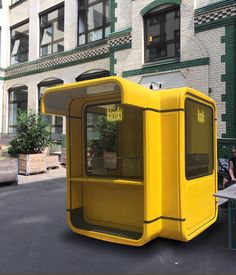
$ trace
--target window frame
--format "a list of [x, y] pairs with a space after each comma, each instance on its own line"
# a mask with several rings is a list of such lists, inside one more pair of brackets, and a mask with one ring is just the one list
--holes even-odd
[[[201, 178], [206, 176], [213, 175], [215, 168], [215, 163], [214, 161], [215, 157], [215, 153], [214, 149], [215, 145], [214, 134], [215, 130], [214, 115], [214, 108], [212, 105], [205, 103], [201, 101], [198, 101], [192, 98], [188, 97], [187, 96], [185, 100], [184, 115], [184, 129], [185, 135], [184, 133], [185, 141], [185, 147], [184, 145], [185, 151], [185, 177], [188, 181], [191, 180]], [[212, 115], [212, 135], [211, 146], [212, 158], [211, 160], [209, 159], [209, 163], [211, 161], [212, 165], [212, 167], [210, 171], [206, 173], [198, 174], [200, 175], [190, 176], [190, 178], [187, 174], [187, 133], [186, 126], [187, 128], [186, 117], [187, 119], [186, 102], [188, 101], [190, 101], [211, 109]]]
[[[28, 19], [10, 27], [10, 37], [11, 41], [10, 54], [10, 64], [13, 65], [18, 64], [23, 62], [27, 62], [29, 59], [29, 19]], [[22, 38], [22, 34], [28, 34], [28, 42], [27, 46], [28, 46], [27, 50], [14, 54], [12, 54], [12, 51], [15, 45], [15, 42], [18, 40], [20, 40], [18, 48], [20, 48], [21, 44], [21, 39], [19, 38]], [[28, 24], [28, 27], [27, 31], [19, 33], [18, 35], [14, 35], [13, 37], [12, 33], [15, 29], [19, 28]], [[23, 55], [21, 54], [26, 54], [26, 59], [22, 61], [17, 60], [18, 62], [13, 63], [12, 60], [12, 58], [19, 56]]]
[[[177, 18], [176, 16], [176, 12], [179, 12], [179, 20], [180, 21], [181, 15], [180, 14], [180, 6], [177, 4], [171, 4], [171, 6], [162, 8], [161, 10], [161, 5], [159, 10], [155, 11], [155, 8], [144, 15], [143, 19], [144, 25], [144, 62], [146, 63], [163, 61], [168, 60], [179, 60], [180, 58], [180, 33], [181, 29], [180, 26], [180, 22], [179, 23], [179, 28], [177, 31], [179, 32], [179, 36], [173, 39], [166, 41], [166, 38], [164, 42], [156, 43], [158, 42], [151, 44], [153, 45], [148, 45], [148, 39], [147, 35], [148, 31], [148, 27], [147, 23], [148, 19], [159, 16], [161, 17], [161, 19], [165, 18], [167, 13], [171, 11], [175, 11], [175, 18]], [[167, 47], [169, 43], [170, 44], [175, 44], [175, 55], [175, 56], [170, 57], [166, 56], [162, 58], [163, 57], [159, 57], [154, 59], [147, 58], [147, 50], [152, 47], [155, 46], [162, 44]], [[164, 37], [163, 33], [165, 34], [164, 20], [160, 21], [160, 37]], [[176, 54], [177, 49], [176, 46], [179, 42], [179, 54]], [[175, 29], [174, 34], [177, 33]]]
[[[49, 55], [64, 51], [64, 43], [63, 46], [63, 50], [54, 51], [53, 48], [54, 45], [60, 42], [64, 42], [65, 38], [64, 36], [65, 30], [65, 9], [64, 2], [61, 3], [50, 8], [40, 13], [39, 14], [39, 26], [40, 30], [39, 48], [39, 56], [42, 57], [49, 56]], [[54, 31], [53, 24], [56, 22], [60, 23], [58, 22], [63, 19], [63, 38], [62, 38], [55, 40], [54, 39]], [[42, 17], [53, 12], [54, 11], [59, 11], [59, 9], [63, 9], [63, 11], [62, 15], [58, 16], [55, 18], [46, 23], [42, 23]], [[44, 31], [45, 30], [50, 27], [52, 28], [52, 41], [48, 43], [42, 45], [42, 42]], [[44, 46], [50, 47], [51, 51], [51, 52], [46, 54], [42, 54], [42, 50]]]
[[[77, 31], [77, 44], [78, 46], [82, 46], [90, 43], [94, 43], [94, 42], [103, 40], [107, 38], [106, 33], [106, 28], [111, 26], [111, 17], [108, 22], [107, 24], [106, 20], [106, 2], [109, 6], [109, 10], [110, 8], [110, 1], [108, 0], [95, 0], [91, 3], [89, 5], [88, 1], [90, 0], [84, 0], [84, 5], [82, 9], [79, 4], [79, 0], [78, 1], [78, 10]], [[103, 13], [102, 16], [102, 25], [98, 27], [92, 29], [88, 29], [88, 9], [100, 3], [102, 3], [103, 7], [102, 8]], [[95, 40], [91, 41], [88, 41], [88, 36], [90, 32], [95, 31], [100, 29], [102, 29], [102, 38], [100, 39]], [[85, 31], [81, 32], [79, 32], [80, 24], [79, 22], [80, 16], [84, 11], [85, 13]], [[81, 45], [79, 41], [80, 35], [85, 35], [85, 42], [82, 44]], [[110, 11], [109, 14], [107, 15], [110, 15]]]
[[[52, 132], [51, 133], [51, 139], [54, 140], [53, 135], [59, 134], [63, 134], [63, 120], [62, 116], [52, 115], [44, 115], [50, 117], [51, 120], [55, 122], [53, 125], [51, 122], [49, 126], [52, 127], [50, 128], [55, 130]], [[40, 110], [41, 101], [41, 97], [42, 97], [40, 92], [40, 88], [44, 87], [47, 88], [53, 87], [58, 85], [62, 85], [64, 82], [63, 80], [58, 78], [59, 79], [56, 79], [45, 81], [40, 82], [37, 86], [38, 88], [38, 112], [41, 113]], [[57, 123], [56, 122], [58, 118], [62, 118], [62, 123], [61, 125]], [[59, 132], [56, 131], [60, 130], [59, 131]]]
[[[27, 106], [25, 111], [27, 111], [28, 106], [28, 87], [24, 85], [23, 86], [15, 87], [8, 89], [8, 133], [14, 133], [13, 129], [14, 130], [16, 126], [14, 124], [10, 124], [10, 120], [12, 115], [11, 113], [13, 109], [10, 107], [17, 103], [21, 103], [26, 102], [26, 106]], [[27, 96], [26, 100], [11, 100], [11, 94], [13, 93], [22, 92], [20, 91], [25, 91], [25, 92], [27, 95]], [[20, 108], [17, 108], [17, 112], [19, 109], [22, 110]]]

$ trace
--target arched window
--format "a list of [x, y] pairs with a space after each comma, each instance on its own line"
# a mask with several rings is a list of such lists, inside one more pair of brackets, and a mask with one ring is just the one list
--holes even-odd
[[86, 72], [85, 72], [81, 74], [75, 78], [76, 82], [98, 78], [110, 76], [110, 72], [107, 70], [91, 70]]
[[8, 117], [9, 133], [15, 133], [16, 131], [15, 125], [18, 112], [21, 111], [27, 111], [28, 97], [28, 87], [24, 85], [17, 85], [12, 87], [8, 90], [9, 92], [9, 110]]
[[179, 5], [173, 4], [164, 4], [151, 10], [144, 15], [144, 19], [145, 47], [145, 62], [158, 61], [168, 59], [179, 59], [180, 55], [180, 9]]
[[[51, 129], [51, 139], [54, 140], [61, 140], [61, 135], [63, 131], [63, 117], [59, 116], [47, 115], [45, 115], [45, 119], [48, 125], [50, 125]], [[38, 95], [39, 103], [38, 101], [39, 107], [39, 112], [40, 110], [40, 104], [41, 98], [43, 94], [48, 88], [58, 85], [63, 84], [63, 80], [56, 78], [50, 78], [43, 81], [38, 84]]]

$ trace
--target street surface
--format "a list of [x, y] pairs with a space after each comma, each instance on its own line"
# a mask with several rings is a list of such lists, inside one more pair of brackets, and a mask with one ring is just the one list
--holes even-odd
[[66, 223], [66, 199], [65, 170], [49, 171], [48, 174], [27, 177], [21, 176], [19, 186], [0, 186], [0, 274], [7, 274], [115, 274], [162, 274], [166, 273], [209, 274], [236, 274], [236, 251], [228, 250], [227, 229], [227, 210], [221, 210], [218, 222], [201, 235], [188, 243], [158, 238], [142, 247], [131, 247], [104, 242], [77, 235], [70, 231]]

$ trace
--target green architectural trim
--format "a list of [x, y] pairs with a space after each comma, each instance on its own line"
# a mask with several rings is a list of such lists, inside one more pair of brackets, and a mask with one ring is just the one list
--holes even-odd
[[48, 68], [44, 68], [36, 70], [29, 71], [31, 72], [17, 74], [13, 76], [5, 77], [5, 80], [8, 80], [25, 76], [41, 73], [46, 71], [50, 71], [53, 70], [67, 67], [76, 65], [81, 64], [98, 60], [102, 59], [109, 58], [109, 54], [102, 54], [92, 57], [86, 58], [79, 60], [68, 62], [61, 64], [52, 66]]
[[222, 8], [229, 5], [236, 3], [236, 0], [222, 0], [224, 1], [220, 1], [216, 3], [211, 4], [201, 8], [196, 9], [195, 11], [195, 15], [197, 15], [211, 11], [217, 9]]
[[117, 7], [117, 5], [116, 0], [110, 0], [110, 5], [111, 13], [110, 11], [111, 17], [111, 33], [114, 33], [115, 31], [115, 24], [117, 21], [117, 17], [115, 15], [115, 11]]
[[236, 68], [235, 64], [236, 60], [236, 55], [235, 51], [236, 45], [236, 24], [225, 26], [225, 75], [222, 75], [222, 81], [225, 82], [225, 96], [221, 98], [225, 100], [226, 109], [225, 114], [222, 115], [222, 121], [226, 121], [226, 133], [222, 134], [222, 138], [236, 138], [236, 110], [235, 106], [236, 102]]
[[221, 58], [221, 63], [225, 63], [226, 58], [225, 55], [222, 55]]
[[132, 32], [132, 28], [130, 26], [130, 28], [117, 32], [112, 33], [109, 35], [109, 39], [119, 38], [121, 36], [126, 35]]
[[67, 54], [66, 55], [69, 53], [74, 51], [77, 52], [91, 49], [92, 48], [100, 46], [105, 45], [107, 44], [108, 40], [106, 37], [105, 39], [97, 41], [87, 43], [87, 44], [79, 46], [76, 48], [67, 52], [63, 52]]
[[226, 138], [228, 139], [219, 139], [217, 140], [218, 144], [217, 146], [218, 148], [218, 158], [224, 158], [228, 159], [231, 155], [232, 150], [232, 146], [236, 145], [236, 139], [230, 139]]
[[128, 49], [132, 48], [132, 43], [126, 43], [128, 44], [116, 45], [118, 46], [113, 46], [110, 48], [110, 52], [114, 52]]
[[111, 52], [110, 55], [110, 76], [112, 76], [116, 75], [115, 70], [115, 65], [117, 62], [117, 60], [115, 58], [115, 52]]
[[22, 3], [28, 1], [26, 0], [21, 0], [19, 1], [18, 1], [10, 6], [9, 8], [12, 9], [22, 4]]
[[228, 16], [227, 18], [221, 19], [207, 23], [199, 24], [195, 24], [195, 32], [197, 33], [205, 31], [212, 29], [219, 28], [229, 25], [232, 25], [236, 20], [236, 16]]
[[5, 78], [0, 76], [0, 80], [5, 80]]
[[124, 44], [119, 46], [114, 46], [110, 48], [110, 75], [112, 76], [116, 75], [115, 70], [115, 64], [117, 64], [117, 59], [115, 57], [115, 52], [128, 49], [132, 48], [132, 44], [130, 43], [126, 43], [128, 44]]
[[170, 71], [175, 70], [192, 67], [200, 66], [209, 65], [209, 58], [199, 58], [201, 59], [190, 60], [188, 61], [178, 62], [166, 64], [151, 66], [146, 66], [142, 68], [133, 70], [125, 71], [124, 71], [122, 75], [125, 77], [135, 76], [136, 75], [152, 73], [159, 72]]
[[107, 40], [101, 40], [103, 41], [99, 41], [91, 43], [81, 46], [69, 51], [60, 52], [58, 53], [52, 54], [48, 56], [39, 58], [39, 59], [32, 61], [24, 62], [14, 65], [12, 65], [5, 70], [7, 71], [20, 68], [26, 66], [40, 64], [40, 63], [50, 61], [56, 59], [56, 58], [65, 57], [75, 53], [82, 52], [82, 51], [90, 49], [91, 50], [95, 47], [104, 45], [105, 47], [107, 44]]
[[221, 43], [225, 43], [226, 39], [225, 36], [222, 36], [221, 39]]
[[155, 0], [149, 4], [140, 11], [141, 15], [143, 16], [149, 12], [151, 10], [157, 7], [158, 6], [165, 4], [176, 4], [180, 5], [181, 4], [181, 0]]

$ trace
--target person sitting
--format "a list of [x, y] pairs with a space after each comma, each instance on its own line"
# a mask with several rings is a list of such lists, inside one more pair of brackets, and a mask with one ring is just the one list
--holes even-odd
[[223, 178], [223, 188], [226, 188], [230, 186], [231, 185], [236, 183], [236, 146], [233, 146], [232, 149], [232, 155], [229, 160], [228, 174]]

